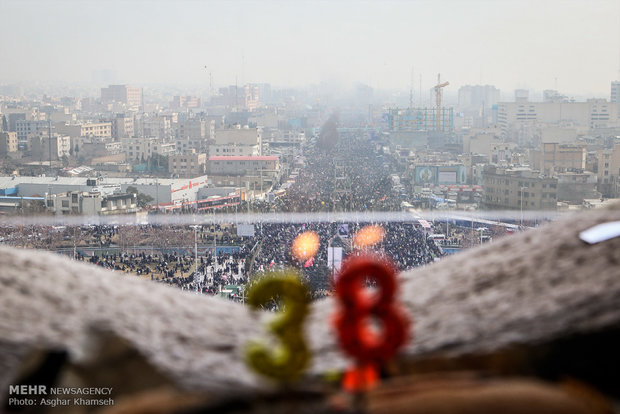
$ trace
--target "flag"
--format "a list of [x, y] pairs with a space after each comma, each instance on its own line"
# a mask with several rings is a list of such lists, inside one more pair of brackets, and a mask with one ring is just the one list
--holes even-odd
[[313, 257], [311, 257], [305, 262], [304, 267], [305, 268], [309, 267], [313, 265]]

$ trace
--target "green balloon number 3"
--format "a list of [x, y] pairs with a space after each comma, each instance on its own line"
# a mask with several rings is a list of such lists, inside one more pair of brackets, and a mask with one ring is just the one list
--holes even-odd
[[265, 344], [253, 341], [249, 343], [246, 352], [246, 356], [248, 363], [254, 370], [263, 375], [280, 382], [291, 382], [300, 376], [310, 361], [310, 353], [303, 336], [303, 323], [309, 311], [308, 302], [308, 290], [301, 282], [295, 272], [290, 271], [283, 273], [270, 273], [253, 286], [248, 293], [248, 304], [256, 309], [273, 300], [280, 299], [281, 314], [269, 323], [269, 330], [281, 342], [271, 351]]

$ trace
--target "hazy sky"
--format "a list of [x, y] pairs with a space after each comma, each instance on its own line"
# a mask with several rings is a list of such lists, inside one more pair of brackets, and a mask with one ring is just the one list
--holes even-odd
[[268, 82], [275, 86], [297, 86], [324, 81], [362, 82], [376, 88], [409, 88], [413, 65], [416, 90], [421, 72], [424, 91], [430, 87], [439, 72], [455, 89], [466, 84], [493, 84], [505, 91], [520, 87], [541, 90], [557, 86], [560, 91], [576, 94], [596, 93], [608, 96], [610, 80], [618, 79], [620, 60], [620, 0], [557, 1], [553, 0], [521, 1], [496, 0], [480, 1], [266, 1], [58, 1], [0, 0], [0, 82], [29, 81], [91, 81], [94, 70], [109, 69], [115, 71], [118, 82], [139, 85], [145, 83], [208, 84], [208, 76], [204, 66], [209, 66], [216, 86], [246, 82]]

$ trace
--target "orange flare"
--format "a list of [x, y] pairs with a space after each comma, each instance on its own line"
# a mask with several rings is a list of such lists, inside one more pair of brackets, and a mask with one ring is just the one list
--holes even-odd
[[382, 227], [377, 225], [368, 225], [358, 231], [355, 235], [353, 239], [353, 243], [356, 247], [361, 248], [368, 247], [380, 242], [381, 242], [384, 236], [384, 231]]
[[312, 257], [317, 253], [319, 246], [319, 236], [315, 233], [311, 231], [307, 231], [298, 235], [293, 242], [292, 247], [292, 254], [297, 260], [304, 261]]

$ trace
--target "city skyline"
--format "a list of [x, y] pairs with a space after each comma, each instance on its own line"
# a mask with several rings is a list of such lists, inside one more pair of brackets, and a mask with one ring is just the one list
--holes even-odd
[[535, 90], [556, 89], [571, 94], [608, 96], [610, 81], [618, 79], [620, 40], [620, 3], [613, 1], [535, 2], [531, 1], [351, 2], [223, 2], [90, 2], [56, 1], [52, 2], [3, 0], [0, 4], [0, 33], [5, 40], [0, 48], [5, 65], [0, 66], [0, 82], [91, 82], [96, 74], [106, 69], [118, 83], [142, 85], [146, 83], [208, 85], [210, 73], [215, 87], [264, 81], [278, 87], [296, 87], [319, 83], [351, 85], [357, 82], [379, 89], [419, 89], [421, 73], [423, 95], [434, 84], [438, 72], [456, 88], [470, 84], [489, 84], [497, 86], [504, 93], [519, 88]]

